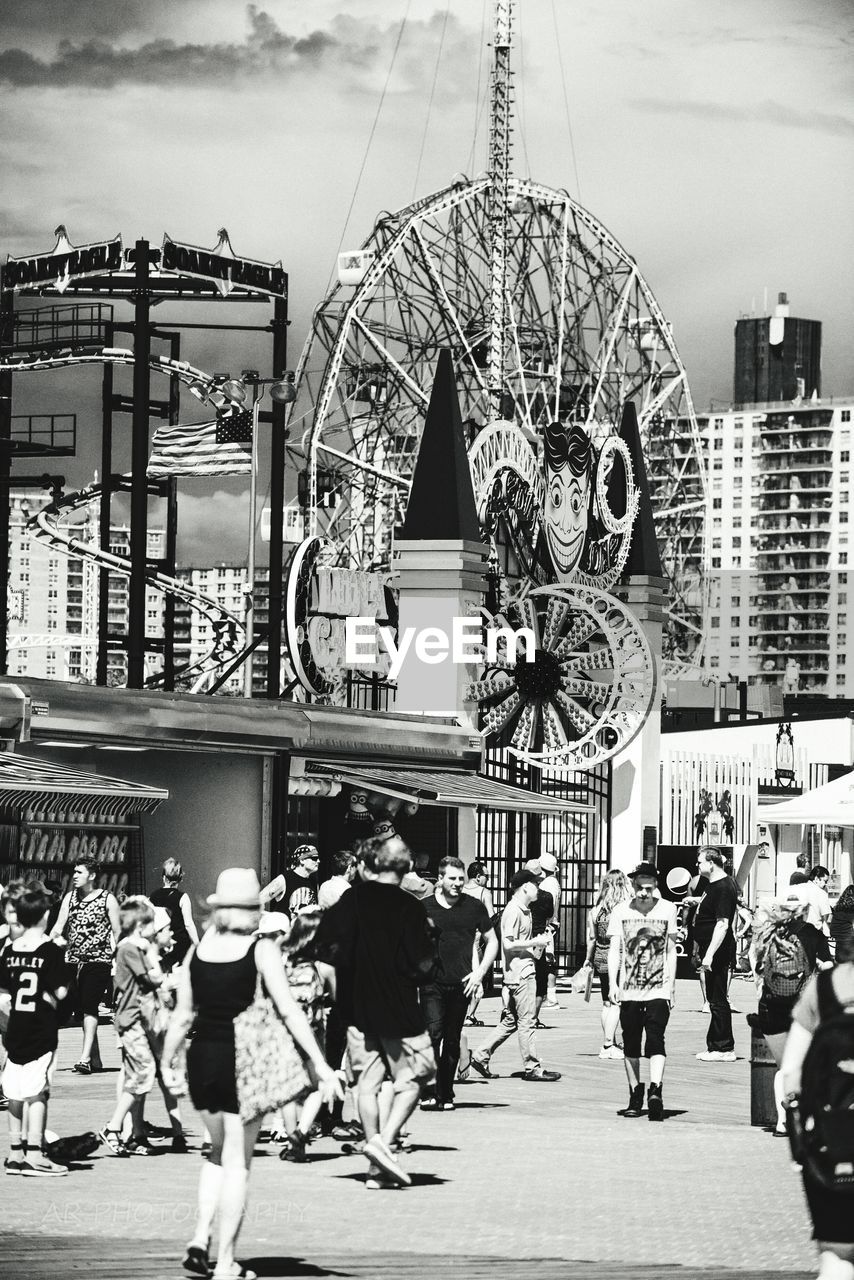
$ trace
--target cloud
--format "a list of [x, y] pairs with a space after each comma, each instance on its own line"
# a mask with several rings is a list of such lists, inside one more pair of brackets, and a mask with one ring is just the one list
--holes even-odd
[[210, 565], [214, 547], [216, 560], [229, 563], [245, 564], [247, 556], [247, 529], [249, 505], [248, 489], [233, 491], [218, 489], [210, 494], [195, 494], [188, 492], [186, 482], [181, 489], [177, 550], [177, 560], [180, 565], [189, 567]]
[[844, 116], [813, 111], [799, 111], [785, 104], [766, 100], [753, 106], [741, 106], [709, 102], [688, 102], [643, 98], [633, 100], [631, 104], [635, 108], [652, 114], [681, 115], [706, 121], [715, 119], [731, 123], [762, 123], [784, 128], [801, 129], [839, 137], [854, 137], [854, 120]]
[[[20, 46], [0, 51], [0, 83], [17, 88], [57, 88], [80, 87], [103, 91], [130, 84], [199, 89], [245, 86], [254, 80], [302, 73], [329, 66], [349, 72], [348, 87], [376, 89], [378, 72], [387, 69], [398, 39], [399, 23], [384, 26], [343, 16], [332, 19], [329, 29], [296, 36], [284, 32], [267, 12], [252, 3], [247, 8], [248, 31], [243, 42], [183, 43], [167, 38], [151, 39], [135, 47], [120, 47], [112, 40], [101, 37], [78, 43], [66, 38], [59, 43], [54, 56], [43, 56]], [[408, 24], [393, 91], [417, 92], [423, 89], [432, 71], [423, 58], [424, 39], [440, 20], [438, 15], [426, 22]], [[472, 54], [471, 37], [452, 17], [448, 20], [443, 62], [445, 70], [450, 58], [461, 70]]]

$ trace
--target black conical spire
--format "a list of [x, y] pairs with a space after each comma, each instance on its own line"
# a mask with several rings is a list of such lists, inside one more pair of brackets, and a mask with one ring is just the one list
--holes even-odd
[[624, 571], [626, 577], [637, 576], [662, 577], [663, 571], [656, 534], [648, 482], [635, 405], [628, 401], [624, 406], [619, 435], [628, 448], [634, 474], [635, 483], [639, 493], [639, 507], [633, 530], [629, 554]]
[[412, 483], [401, 539], [430, 541], [453, 540], [482, 541], [463, 432], [461, 414], [450, 350], [444, 349], [440, 351]]

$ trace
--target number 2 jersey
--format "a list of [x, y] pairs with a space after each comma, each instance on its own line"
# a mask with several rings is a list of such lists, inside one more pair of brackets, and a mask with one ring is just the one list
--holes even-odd
[[0, 989], [11, 993], [11, 1008], [4, 1043], [9, 1059], [16, 1064], [28, 1063], [56, 1050], [58, 1041], [58, 1012], [50, 1000], [57, 990], [68, 985], [69, 972], [61, 949], [54, 943], [46, 939], [33, 950], [19, 950], [16, 943], [8, 944], [0, 954]]

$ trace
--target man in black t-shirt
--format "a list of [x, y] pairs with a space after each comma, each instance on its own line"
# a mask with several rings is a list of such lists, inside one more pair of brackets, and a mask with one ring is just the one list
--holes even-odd
[[738, 889], [736, 883], [725, 871], [725, 857], [717, 848], [701, 847], [698, 852], [698, 870], [710, 883], [698, 907], [694, 921], [694, 940], [698, 948], [701, 968], [706, 976], [706, 995], [710, 1008], [710, 1023], [706, 1038], [707, 1048], [695, 1056], [702, 1061], [736, 1061], [732, 1023], [732, 1014], [727, 991], [734, 934], [733, 923], [737, 911]]
[[[402, 1127], [418, 1103], [422, 1091], [435, 1079], [435, 1058], [418, 997], [418, 986], [431, 975], [437, 958], [432, 929], [422, 904], [399, 887], [411, 864], [409, 850], [400, 838], [376, 838], [362, 842], [357, 853], [359, 873], [350, 890], [325, 912], [316, 937], [316, 957], [334, 965], [336, 972], [336, 1005], [347, 1026], [348, 1060], [366, 1140], [363, 1152], [370, 1163], [368, 1185], [381, 1186], [386, 1181], [407, 1185], [411, 1180], [393, 1154]], [[386, 1079], [394, 1083], [394, 1099], [388, 1117], [380, 1130], [379, 1092]]]
[[[439, 863], [439, 876], [434, 894], [424, 900], [423, 906], [438, 936], [439, 964], [435, 979], [422, 988], [422, 1004], [437, 1063], [435, 1091], [421, 1102], [421, 1110], [454, 1110], [454, 1083], [460, 1058], [462, 1030], [470, 998], [481, 986], [497, 955], [498, 940], [483, 902], [463, 893], [466, 877], [464, 863], [457, 857], [446, 857]], [[482, 937], [485, 942], [483, 955], [478, 958], [477, 945]]]
[[274, 900], [280, 909], [292, 917], [299, 912], [317, 904], [317, 879], [320, 861], [319, 852], [314, 845], [304, 844], [297, 847], [294, 852], [295, 865], [283, 874], [277, 877], [262, 890], [261, 899], [265, 905]]

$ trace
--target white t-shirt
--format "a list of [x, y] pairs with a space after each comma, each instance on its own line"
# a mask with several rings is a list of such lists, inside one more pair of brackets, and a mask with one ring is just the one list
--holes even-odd
[[833, 912], [827, 892], [814, 881], [809, 881], [804, 884], [794, 886], [798, 891], [798, 898], [807, 904], [806, 921], [822, 931], [828, 933], [827, 922]]
[[608, 937], [619, 937], [621, 941], [621, 956], [618, 984], [621, 1001], [650, 1001], [656, 999], [671, 999], [672, 974], [668, 975], [667, 948], [668, 939], [675, 938], [677, 930], [677, 916], [675, 903], [659, 898], [647, 914], [633, 909], [630, 902], [621, 903], [613, 909], [608, 926]]

